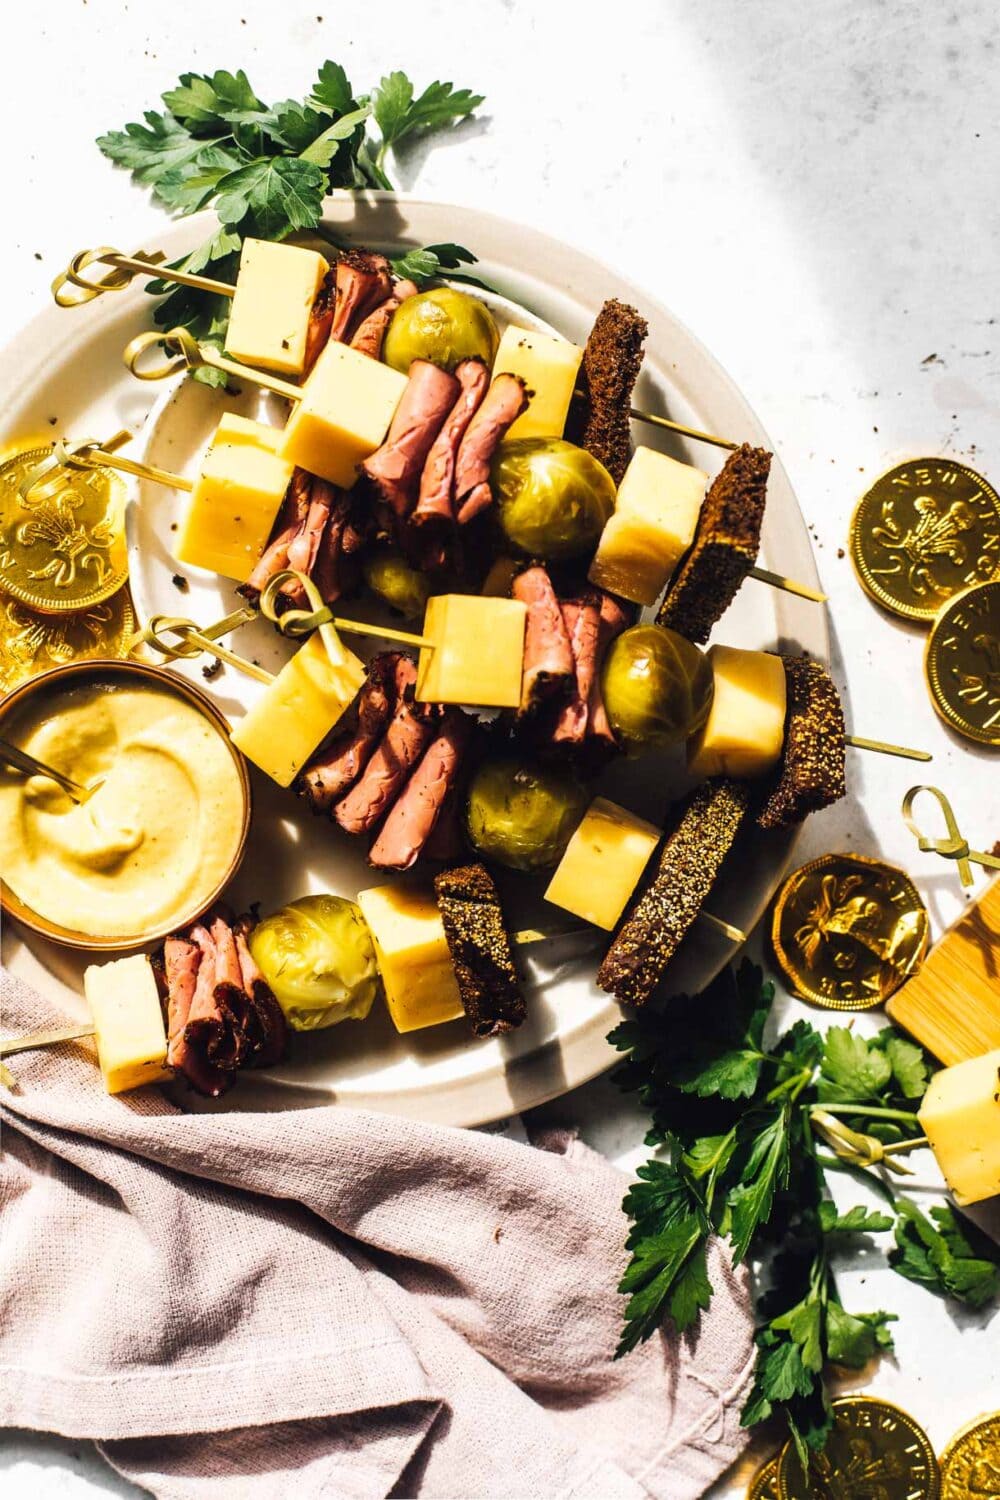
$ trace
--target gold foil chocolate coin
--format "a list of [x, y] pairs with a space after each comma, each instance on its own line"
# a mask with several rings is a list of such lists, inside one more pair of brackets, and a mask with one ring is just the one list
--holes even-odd
[[929, 1441], [923, 1430], [907, 1412], [885, 1401], [862, 1396], [840, 1398], [833, 1403], [835, 1421], [823, 1453], [811, 1455], [808, 1474], [804, 1473], [794, 1445], [789, 1441], [778, 1460], [779, 1500], [859, 1500], [863, 1497], [877, 1497], [881, 1500], [937, 1500], [941, 1493], [938, 1465]]
[[22, 498], [18, 488], [35, 467], [51, 456], [50, 448], [36, 447], [14, 454], [0, 465], [0, 587], [31, 609], [48, 614], [88, 609], [115, 594], [127, 577], [127, 558], [124, 531], [125, 486], [119, 477], [108, 468], [60, 469], [37, 485], [29, 496]]
[[945, 722], [963, 736], [983, 744], [1000, 747], [1000, 579], [968, 590], [946, 605], [934, 623], [925, 652], [925, 674], [934, 707]]
[[916, 970], [925, 956], [929, 938], [929, 917], [915, 886], [903, 871], [877, 860], [854, 854], [827, 854], [801, 867], [786, 879], [776, 899], [772, 915], [771, 939], [775, 958], [792, 992], [821, 1007], [843, 1010], [862, 1010], [881, 1004]]
[[940, 1458], [942, 1500], [988, 1500], [992, 1497], [1000, 1497], [1000, 1411], [978, 1419], [964, 1428], [950, 1440]]
[[7, 692], [20, 682], [53, 667], [85, 659], [126, 657], [136, 625], [132, 603], [127, 585], [108, 599], [78, 613], [57, 615], [36, 613], [16, 599], [0, 597], [0, 692]]
[[747, 1500], [780, 1500], [777, 1472], [778, 1468], [778, 1457], [775, 1456], [765, 1463], [755, 1474], [747, 1491]]
[[870, 596], [889, 612], [910, 620], [931, 623], [947, 600], [972, 585], [1000, 577], [1000, 498], [984, 478], [955, 460], [922, 458], [899, 465], [880, 477], [862, 498], [855, 509], [850, 528], [850, 556], [859, 581]]

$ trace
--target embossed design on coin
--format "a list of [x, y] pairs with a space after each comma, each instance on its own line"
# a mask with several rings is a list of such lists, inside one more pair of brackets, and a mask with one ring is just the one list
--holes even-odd
[[923, 961], [929, 938], [928, 915], [916, 889], [904, 872], [882, 862], [857, 855], [830, 854], [806, 864], [786, 879], [774, 904], [771, 935], [775, 957], [793, 993], [826, 1009], [861, 1010], [883, 1003]]
[[109, 599], [83, 612], [60, 615], [35, 613], [16, 599], [0, 599], [0, 690], [8, 691], [18, 683], [50, 668], [74, 660], [124, 657], [137, 625], [127, 585]]
[[941, 717], [959, 733], [980, 743], [1000, 746], [1000, 579], [966, 591], [942, 609], [928, 640], [924, 667], [933, 704]]
[[28, 474], [51, 454], [49, 448], [37, 447], [15, 454], [0, 465], [0, 568], [4, 590], [34, 610], [50, 613], [87, 609], [116, 593], [126, 579], [127, 563], [123, 526], [124, 484], [111, 470], [102, 468], [58, 472], [23, 499], [18, 487]]
[[747, 1500], [780, 1500], [777, 1472], [778, 1468], [778, 1457], [776, 1456], [765, 1463], [755, 1474], [747, 1491]]
[[950, 1440], [940, 1458], [942, 1493], [943, 1500], [997, 1500], [1000, 1495], [1000, 1411], [978, 1419], [964, 1428]]
[[811, 1457], [808, 1476], [804, 1474], [793, 1443], [784, 1448], [777, 1464], [780, 1500], [938, 1500], [940, 1489], [938, 1464], [925, 1432], [908, 1413], [890, 1403], [869, 1397], [843, 1397], [834, 1402], [835, 1421], [824, 1452]]
[[860, 501], [851, 520], [850, 553], [859, 580], [871, 597], [888, 610], [907, 619], [930, 623], [947, 600], [968, 587], [1000, 576], [1000, 498], [984, 478], [965, 466], [950, 459], [918, 459], [894, 468], [879, 478]]

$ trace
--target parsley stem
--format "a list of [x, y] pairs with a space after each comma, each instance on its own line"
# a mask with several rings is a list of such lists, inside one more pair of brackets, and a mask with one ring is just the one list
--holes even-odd
[[830, 1114], [861, 1115], [872, 1118], [881, 1118], [915, 1123], [919, 1123], [919, 1118], [916, 1113], [885, 1107], [878, 1107], [857, 1103], [824, 1103], [819, 1106], [812, 1103], [806, 1103], [802, 1107], [811, 1111], [818, 1107]]

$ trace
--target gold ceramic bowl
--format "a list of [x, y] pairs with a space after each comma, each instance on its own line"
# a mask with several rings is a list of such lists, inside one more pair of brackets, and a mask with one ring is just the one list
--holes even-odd
[[241, 790], [243, 812], [239, 838], [224, 875], [206, 899], [199, 899], [189, 912], [183, 912], [169, 922], [134, 934], [96, 937], [54, 922], [36, 913], [0, 881], [0, 910], [29, 929], [54, 942], [84, 950], [118, 950], [147, 944], [190, 924], [213, 905], [236, 874], [243, 857], [250, 826], [252, 806], [250, 781], [245, 759], [231, 742], [228, 722], [210, 698], [195, 685], [166, 668], [128, 660], [100, 659], [72, 663], [57, 667], [25, 681], [0, 700], [0, 737], [6, 737], [10, 722], [23, 708], [55, 690], [88, 683], [121, 681], [129, 685], [144, 681], [171, 692], [194, 707], [214, 727], [230, 752]]

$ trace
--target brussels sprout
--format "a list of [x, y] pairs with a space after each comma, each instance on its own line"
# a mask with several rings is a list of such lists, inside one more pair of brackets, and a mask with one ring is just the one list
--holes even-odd
[[410, 564], [401, 554], [393, 551], [378, 552], [365, 562], [363, 572], [365, 581], [369, 588], [393, 609], [409, 619], [423, 617], [430, 590], [427, 578]]
[[476, 772], [469, 789], [465, 815], [468, 837], [475, 848], [488, 858], [515, 869], [528, 870], [554, 865], [561, 857], [588, 804], [590, 795], [571, 773], [560, 769], [521, 763], [514, 760], [500, 759], [484, 762]]
[[378, 973], [372, 940], [359, 908], [347, 899], [324, 893], [300, 898], [262, 920], [249, 936], [250, 951], [293, 1029], [310, 1030], [327, 1027], [347, 1019], [364, 1019], [370, 1010], [377, 990]]
[[406, 299], [394, 313], [384, 340], [382, 357], [385, 363], [405, 374], [414, 359], [425, 359], [450, 371], [462, 360], [469, 357], [479, 357], [492, 367], [499, 343], [499, 333], [492, 315], [484, 303], [469, 294], [447, 287], [437, 287]]
[[509, 541], [527, 555], [548, 560], [574, 557], [593, 551], [614, 508], [616, 493], [614, 482], [602, 464], [585, 450], [563, 439], [526, 438], [503, 441], [498, 447], [491, 469], [491, 485], [497, 505], [500, 526]]
[[695, 645], [674, 631], [654, 624], [639, 624], [624, 631], [611, 643], [602, 668], [601, 687], [606, 712], [614, 730], [631, 750], [668, 746], [684, 740], [705, 722], [710, 708], [714, 689], [712, 670], [706, 655]]

